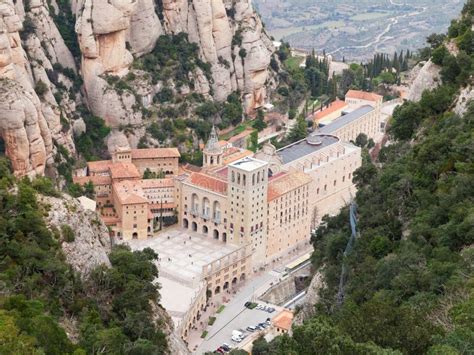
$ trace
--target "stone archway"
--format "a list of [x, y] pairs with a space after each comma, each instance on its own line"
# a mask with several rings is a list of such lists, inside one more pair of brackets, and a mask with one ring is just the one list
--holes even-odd
[[213, 235], [214, 239], [218, 239], [217, 240], [219, 239], [219, 234], [218, 230], [214, 229], [213, 231]]
[[138, 239], [138, 233], [136, 232], [135, 231], [132, 235], [132, 239]]
[[238, 281], [237, 277], [235, 277], [233, 278], [231, 284], [232, 282], [232, 286], [235, 286], [236, 285]]
[[197, 230], [197, 223], [196, 222], [192, 222], [192, 231], [196, 232]]
[[246, 277], [245, 273], [242, 273], [240, 277], [240, 281], [244, 281]]
[[220, 292], [220, 286], [218, 286], [215, 288], [214, 295], [221, 293]]
[[202, 233], [204, 234], [208, 234], [208, 228], [205, 224], [202, 228]]
[[224, 232], [222, 235], [222, 240], [225, 244], [227, 241], [227, 234]]
[[229, 288], [229, 282], [225, 282], [223, 286], [224, 291], [225, 290]]
[[187, 219], [185, 217], [183, 220], [183, 227], [187, 229], [188, 229], [189, 225], [189, 223]]

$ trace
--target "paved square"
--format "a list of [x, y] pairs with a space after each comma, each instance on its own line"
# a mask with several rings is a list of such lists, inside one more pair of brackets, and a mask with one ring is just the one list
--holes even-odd
[[201, 279], [203, 265], [204, 266], [238, 249], [239, 248], [214, 239], [210, 236], [206, 236], [177, 227], [166, 230], [152, 238], [144, 240], [132, 240], [127, 242], [133, 250], [141, 250], [147, 247], [151, 248], [159, 254], [158, 268], [161, 276], [169, 278], [182, 283], [189, 287], [196, 287]]

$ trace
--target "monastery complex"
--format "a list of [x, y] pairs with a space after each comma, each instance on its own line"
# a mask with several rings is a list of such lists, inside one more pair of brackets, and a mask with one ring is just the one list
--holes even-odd
[[[199, 318], [208, 298], [242, 281], [258, 268], [271, 263], [294, 250], [308, 247], [311, 232], [326, 214], [335, 214], [342, 207], [348, 204], [356, 192], [352, 180], [354, 171], [361, 166], [361, 149], [352, 143], [361, 132], [372, 138], [380, 131], [380, 113], [383, 97], [370, 93], [350, 90], [344, 101], [336, 101], [313, 117], [318, 128], [306, 138], [278, 150], [267, 142], [257, 154], [225, 141], [220, 141], [214, 128], [203, 150], [203, 164], [201, 168], [179, 164], [180, 154], [176, 148], [118, 149], [108, 161], [89, 162], [84, 176], [73, 178], [76, 183], [94, 185], [98, 212], [117, 240], [130, 241], [135, 248], [142, 248], [151, 243], [160, 256], [160, 283], [168, 286], [162, 289], [162, 303], [171, 315], [183, 340]], [[157, 230], [172, 224], [179, 226], [163, 237], [154, 236]], [[183, 295], [191, 295], [177, 303], [176, 293], [167, 295], [167, 290], [175, 288]]]

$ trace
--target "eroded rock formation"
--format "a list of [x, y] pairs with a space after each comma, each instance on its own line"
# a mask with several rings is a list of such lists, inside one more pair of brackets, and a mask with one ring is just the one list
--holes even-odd
[[441, 81], [440, 76], [440, 67], [435, 64], [430, 60], [422, 64], [419, 64], [411, 73], [413, 80], [410, 85], [408, 94], [407, 99], [413, 101], [419, 101], [421, 97], [424, 90], [430, 90], [435, 88], [439, 85]]
[[249, 0], [163, 0], [163, 14], [165, 31], [171, 33], [185, 32], [189, 34], [190, 40], [199, 44], [203, 59], [212, 64], [213, 84], [216, 100], [224, 100], [232, 91], [240, 90], [243, 95], [245, 108], [247, 112], [263, 105], [266, 98], [266, 91], [265, 84], [269, 78], [268, 71], [271, 55], [274, 50], [272, 42], [264, 30], [262, 22], [254, 10]]
[[[12, 0], [4, 0], [0, 4], [0, 135], [4, 141], [6, 153], [11, 160], [16, 176], [28, 175], [32, 176], [44, 174], [45, 168], [53, 163], [54, 141], [65, 146], [71, 151], [75, 151], [71, 135], [62, 129], [60, 121], [60, 111], [52, 91], [53, 87], [46, 73], [46, 69], [52, 69], [52, 63], [60, 61], [67, 65], [73, 65], [73, 60], [51, 19], [45, 16], [45, 6], [41, 0], [30, 0], [30, 10], [33, 15], [29, 20], [29, 26], [33, 28], [35, 32], [30, 34], [22, 41], [20, 36], [25, 18], [22, 1], [18, 1], [14, 4]], [[41, 101], [34, 89], [41, 82], [42, 96]]]
[[88, 275], [96, 267], [103, 264], [109, 266], [110, 262], [108, 256], [111, 250], [111, 244], [108, 229], [100, 219], [96, 212], [84, 209], [77, 199], [65, 195], [61, 198], [41, 196], [41, 202], [49, 206], [46, 220], [49, 226], [54, 229], [60, 231], [63, 225], [69, 226], [74, 232], [74, 240], [70, 242], [62, 242], [62, 248], [67, 261], [72, 267], [84, 277]]
[[212, 65], [212, 84], [198, 69], [194, 74], [196, 92], [208, 95], [211, 85], [214, 99], [224, 101], [231, 92], [238, 90], [242, 93], [246, 112], [250, 111], [263, 105], [266, 97], [265, 85], [268, 79], [268, 68], [274, 48], [264, 29], [261, 21], [254, 11], [248, 0], [232, 1], [218, 0], [163, 0], [162, 18], [164, 22], [160, 21], [152, 0], [123, 0], [119, 1], [79, 0], [75, 6], [77, 18], [76, 27], [82, 54], [81, 67], [88, 103], [93, 113], [105, 119], [111, 126], [116, 127], [122, 124], [139, 124], [142, 119], [142, 113], [132, 108], [137, 104], [136, 97], [127, 93], [119, 93], [107, 84], [105, 75], [125, 76], [135, 57], [151, 52], [158, 37], [164, 33], [173, 34], [184, 32], [189, 35], [189, 40], [199, 45], [201, 59]]

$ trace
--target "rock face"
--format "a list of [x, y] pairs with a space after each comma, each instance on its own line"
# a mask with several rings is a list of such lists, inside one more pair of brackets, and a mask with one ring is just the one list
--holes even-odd
[[464, 115], [470, 103], [472, 103], [474, 99], [474, 88], [470, 85], [468, 85], [468, 86], [462, 89], [457, 99], [455, 109], [454, 107], [454, 112], [459, 115]]
[[[136, 100], [134, 96], [126, 93], [120, 94], [106, 83], [104, 75], [124, 76], [129, 70], [134, 58], [152, 51], [158, 37], [163, 34], [188, 33], [190, 41], [199, 44], [201, 60], [211, 63], [213, 98], [223, 102], [231, 92], [238, 90], [243, 94], [245, 108], [248, 112], [263, 105], [266, 97], [265, 85], [268, 79], [268, 68], [274, 48], [264, 29], [261, 21], [252, 8], [249, 0], [232, 1], [220, 0], [163, 0], [161, 15], [163, 23], [158, 19], [153, 0], [126, 0], [105, 2], [101, 0], [78, 0], [75, 6], [77, 19], [76, 27], [82, 54], [81, 70], [84, 81], [88, 104], [95, 115], [102, 117], [114, 128], [122, 124], [138, 125], [142, 119], [142, 114], [133, 110]], [[209, 83], [202, 73], [196, 72], [196, 91], [205, 94], [209, 93]]]
[[323, 277], [320, 272], [316, 272], [313, 277], [307, 291], [304, 302], [299, 313], [295, 316], [294, 324], [299, 325], [303, 323], [305, 319], [309, 318], [315, 314], [315, 306], [319, 299], [319, 293], [320, 289], [324, 286]]
[[48, 214], [46, 218], [47, 223], [50, 227], [54, 226], [57, 230], [61, 230], [61, 225], [68, 225], [74, 231], [75, 237], [74, 241], [70, 242], [63, 242], [62, 247], [68, 263], [78, 272], [84, 277], [88, 275], [92, 269], [99, 265], [103, 264], [109, 266], [110, 262], [108, 258], [108, 254], [111, 250], [110, 239], [108, 229], [95, 212], [85, 210], [75, 198], [66, 195], [62, 198], [46, 197], [42, 197], [41, 202], [50, 206]]
[[44, 173], [46, 163], [51, 159], [52, 147], [52, 143], [51, 134], [46, 121], [41, 111], [39, 100], [32, 95], [32, 93], [25, 90], [15, 81], [8, 79], [0, 79], [0, 130], [2, 138], [5, 141], [6, 155], [10, 158], [14, 172], [19, 176], [27, 175], [31, 176], [40, 175]]
[[202, 57], [205, 61], [212, 64], [213, 84], [216, 99], [223, 101], [232, 91], [240, 90], [243, 95], [245, 108], [247, 112], [262, 106], [266, 98], [266, 90], [265, 85], [269, 77], [268, 68], [274, 48], [272, 42], [264, 30], [262, 22], [252, 7], [250, 0], [163, 0], [163, 8], [164, 28], [167, 33], [187, 32], [190, 40], [199, 44]]
[[421, 97], [424, 90], [428, 90], [436, 88], [441, 82], [440, 75], [440, 68], [429, 60], [430, 61], [425, 62], [421, 68], [419, 67], [412, 72], [413, 80], [410, 86], [408, 94], [406, 99], [413, 101], [419, 101]]
[[[64, 145], [69, 151], [74, 152], [74, 147], [70, 133], [62, 129], [60, 122], [60, 110], [51, 90], [55, 87], [50, 81], [46, 73], [46, 69], [52, 69], [52, 63], [59, 61], [68, 66], [73, 64], [72, 57], [47, 12], [41, 0], [30, 1], [30, 11], [34, 16], [29, 17], [29, 35], [22, 41], [20, 36], [25, 18], [22, 1], [3, 0], [0, 5], [0, 135], [5, 143], [6, 154], [11, 160], [16, 175], [20, 176], [27, 175], [32, 176], [44, 174], [46, 167], [52, 165], [54, 149], [53, 142]], [[40, 98], [33, 88], [41, 82], [42, 86], [42, 98]]]

